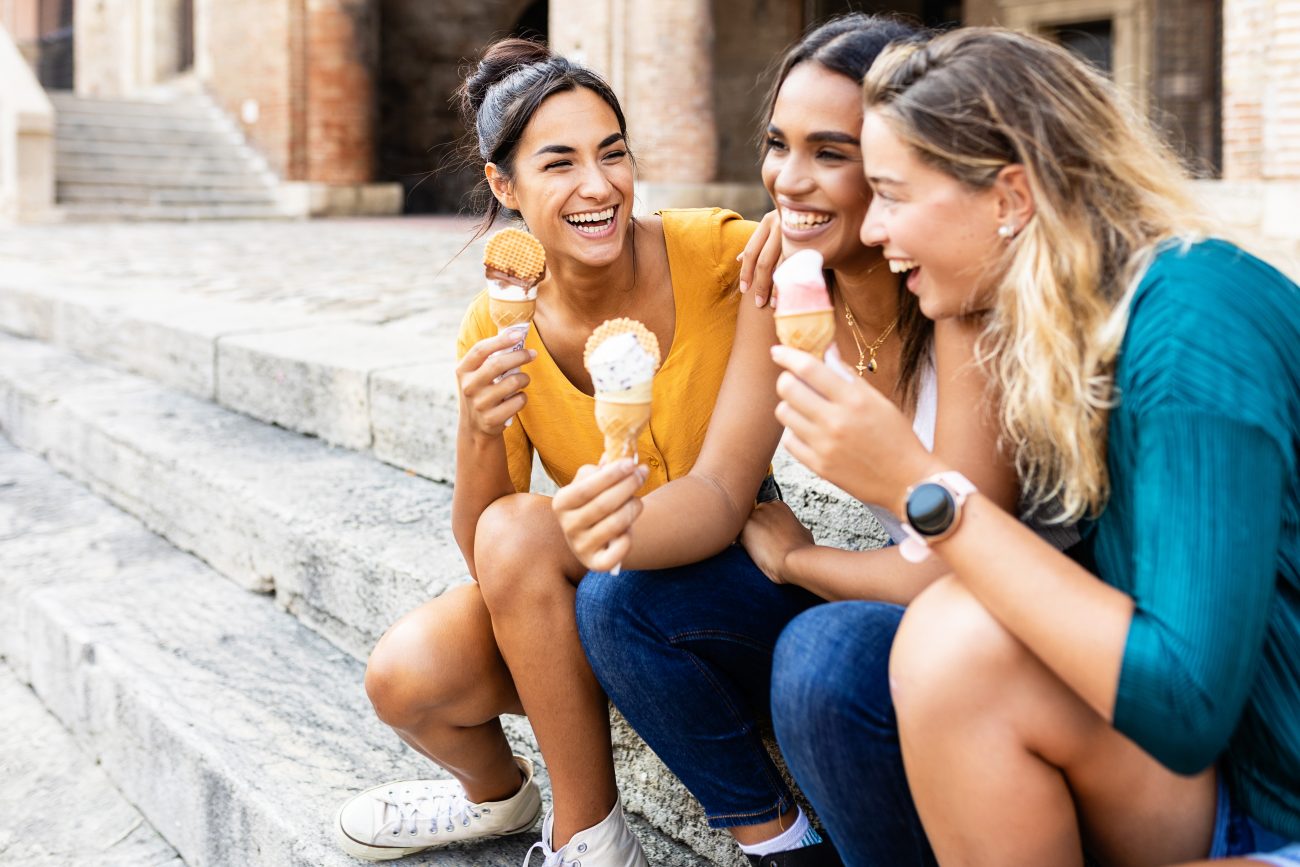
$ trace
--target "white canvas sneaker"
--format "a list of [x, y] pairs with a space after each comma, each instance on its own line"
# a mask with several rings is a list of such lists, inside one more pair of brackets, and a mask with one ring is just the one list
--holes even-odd
[[629, 867], [649, 867], [639, 840], [627, 825], [621, 805], [621, 796], [607, 817], [594, 827], [578, 832], [558, 852], [551, 849], [553, 813], [548, 811], [543, 823], [541, 840], [530, 848], [524, 862], [524, 867], [528, 866], [534, 851], [540, 849], [543, 857], [542, 867]]
[[514, 756], [525, 778], [519, 791], [508, 799], [496, 802], [476, 803], [467, 800], [460, 784], [454, 780], [412, 780], [395, 782], [365, 790], [347, 801], [337, 813], [335, 827], [339, 843], [348, 854], [369, 861], [391, 860], [445, 845], [526, 832], [533, 827], [541, 810], [541, 795], [534, 779], [533, 765], [527, 758]]

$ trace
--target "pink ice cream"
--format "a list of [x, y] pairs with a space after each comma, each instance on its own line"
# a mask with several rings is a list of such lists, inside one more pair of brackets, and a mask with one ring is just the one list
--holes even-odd
[[823, 273], [823, 257], [818, 251], [807, 249], [798, 252], [786, 259], [772, 274], [777, 291], [777, 315], [787, 315], [832, 309]]

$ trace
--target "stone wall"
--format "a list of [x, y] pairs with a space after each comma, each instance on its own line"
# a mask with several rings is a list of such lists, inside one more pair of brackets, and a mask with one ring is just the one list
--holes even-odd
[[378, 49], [378, 24], [371, 0], [209, 0], [198, 7], [200, 42], [198, 64], [203, 80], [223, 109], [240, 123], [244, 133], [284, 180], [336, 184], [365, 183], [374, 175], [374, 71]]
[[1224, 144], [1224, 179], [1234, 181], [1271, 180], [1300, 181], [1300, 0], [1224, 0], [1223, 130]]

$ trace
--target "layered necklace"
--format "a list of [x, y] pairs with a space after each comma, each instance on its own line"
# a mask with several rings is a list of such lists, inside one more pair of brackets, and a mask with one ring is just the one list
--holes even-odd
[[[844, 318], [850, 329], [859, 357], [855, 369], [859, 377], [864, 377], [868, 373], [874, 374], [878, 367], [877, 353], [895, 329], [901, 317], [901, 313], [896, 316], [874, 341], [868, 342], [859, 327], [851, 310], [846, 296], [841, 293], [844, 306]], [[864, 278], [880, 267], [881, 262], [868, 271]]]

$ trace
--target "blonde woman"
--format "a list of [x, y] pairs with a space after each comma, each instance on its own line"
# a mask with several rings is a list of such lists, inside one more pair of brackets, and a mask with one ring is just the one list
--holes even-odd
[[[875, 195], [862, 234], [908, 273], [924, 314], [938, 320], [986, 311], [985, 360], [1003, 394], [1002, 433], [1033, 499], [1062, 520], [1087, 518], [1092, 557], [1081, 563], [1055, 551], [918, 443], [897, 408], [873, 394], [856, 391], [855, 419], [882, 447], [857, 480], [860, 491], [907, 514], [915, 553], [935, 552], [953, 571], [912, 603], [892, 648], [891, 683], [909, 786], [941, 864], [1079, 865], [1088, 853], [1102, 864], [1166, 864], [1239, 857], [1242, 864], [1300, 865], [1300, 666], [1300, 386], [1293, 363], [1300, 340], [1300, 287], [1225, 241], [1207, 240], [1177, 166], [1100, 75], [1049, 42], [1004, 31], [971, 28], [883, 55], [865, 82], [864, 163]], [[778, 416], [791, 428], [791, 451], [813, 461], [832, 455], [839, 376], [808, 356], [778, 348], [773, 355], [784, 368]], [[860, 796], [844, 785], [813, 796], [838, 801]], [[889, 720], [889, 707], [839, 710]], [[784, 745], [790, 720], [776, 719]], [[797, 778], [811, 773], [791, 759]]]

